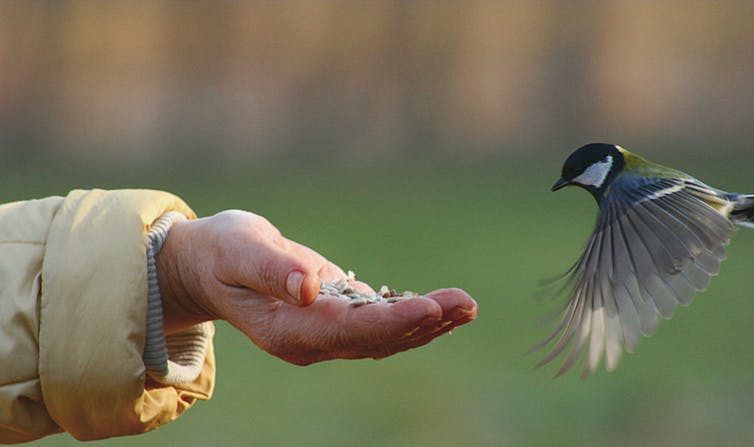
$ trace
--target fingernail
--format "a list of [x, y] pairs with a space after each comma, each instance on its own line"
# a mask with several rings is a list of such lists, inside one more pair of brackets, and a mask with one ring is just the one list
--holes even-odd
[[302, 285], [304, 278], [304, 273], [297, 271], [291, 271], [287, 277], [286, 284], [286, 288], [289, 295], [297, 301], [300, 301], [300, 293]]

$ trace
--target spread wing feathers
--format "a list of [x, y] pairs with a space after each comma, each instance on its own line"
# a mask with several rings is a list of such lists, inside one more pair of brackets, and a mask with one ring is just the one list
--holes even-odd
[[660, 318], [669, 319], [678, 305], [689, 305], [696, 293], [706, 288], [725, 257], [725, 248], [734, 229], [732, 222], [726, 217], [728, 203], [724, 192], [713, 189], [693, 179], [651, 179], [623, 176], [616, 179], [602, 201], [596, 227], [583, 252], [568, 276], [571, 292], [558, 326], [535, 349], [555, 343], [537, 366], [549, 363], [562, 353], [570, 349], [557, 375], [565, 373], [576, 363], [583, 352], [587, 351], [582, 376], [586, 377], [597, 368], [604, 354], [607, 370], [615, 369], [623, 351], [634, 352], [641, 335], [649, 335], [655, 330]]

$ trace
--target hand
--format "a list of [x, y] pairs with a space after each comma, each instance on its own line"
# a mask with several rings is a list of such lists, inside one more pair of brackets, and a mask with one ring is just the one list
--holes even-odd
[[[344, 300], [331, 297], [318, 297], [320, 282], [347, 277], [342, 270], [311, 249], [286, 238], [263, 217], [243, 211], [226, 211], [211, 217], [175, 224], [157, 258], [158, 279], [163, 298], [165, 332], [169, 334], [202, 321], [224, 319], [240, 330], [256, 344], [269, 353], [297, 365], [304, 365], [335, 358], [381, 358], [428, 343], [436, 337], [474, 319], [477, 314], [477, 303], [461, 289], [444, 289], [432, 292], [425, 296], [390, 304], [382, 303], [353, 307]], [[366, 284], [358, 283], [354, 286], [364, 292], [371, 291]]]

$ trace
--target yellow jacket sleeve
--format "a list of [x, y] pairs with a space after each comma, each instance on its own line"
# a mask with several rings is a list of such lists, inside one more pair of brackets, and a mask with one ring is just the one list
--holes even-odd
[[214, 382], [214, 360], [211, 341], [207, 346], [202, 372], [191, 383], [161, 384], [146, 375], [143, 359], [147, 318], [147, 235], [150, 225], [166, 212], [177, 211], [192, 219], [195, 215], [182, 200], [168, 193], [142, 190], [94, 191], [72, 191], [66, 198], [55, 197], [0, 206], [0, 387], [0, 443], [24, 442], [64, 430], [78, 439], [89, 440], [148, 431], [176, 418], [198, 399], [209, 399]]

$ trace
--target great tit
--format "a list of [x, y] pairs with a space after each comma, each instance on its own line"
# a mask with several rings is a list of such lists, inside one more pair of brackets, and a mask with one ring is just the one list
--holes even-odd
[[610, 371], [616, 368], [624, 347], [627, 352], [634, 352], [641, 335], [649, 336], [657, 326], [660, 317], [670, 319], [677, 305], [688, 305], [696, 294], [706, 288], [725, 257], [725, 249], [736, 225], [754, 228], [754, 195], [731, 193], [713, 188], [682, 172], [653, 163], [617, 145], [594, 142], [579, 148], [568, 157], [563, 166], [561, 178], [553, 185], [552, 192], [573, 184], [589, 191], [599, 206], [596, 227], [579, 259], [563, 276], [569, 299], [563, 308], [559, 325], [535, 349], [552, 346], [538, 366], [549, 363], [565, 350], [570, 349], [556, 377], [568, 371], [586, 349], [582, 378], [597, 369], [604, 351], [606, 369]]

